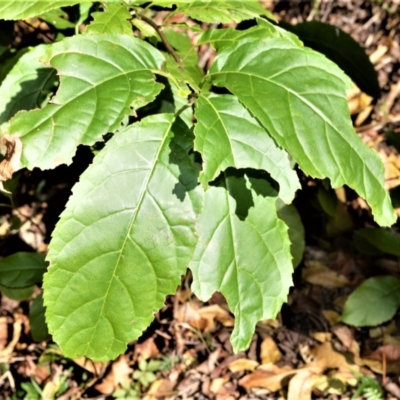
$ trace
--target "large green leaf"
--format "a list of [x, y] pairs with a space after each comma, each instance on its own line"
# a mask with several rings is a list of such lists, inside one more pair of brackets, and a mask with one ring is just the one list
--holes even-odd
[[383, 187], [384, 177], [384, 167], [377, 154], [372, 150], [367, 148], [356, 134], [351, 124], [345, 92], [346, 86], [350, 85], [350, 81], [336, 65], [320, 54], [310, 49], [294, 45], [290, 40], [276, 38], [263, 41], [241, 41], [234, 46], [225, 48], [218, 56], [210, 70], [210, 77], [215, 85], [228, 87], [265, 127], [278, 143], [290, 153], [305, 173], [318, 178], [330, 178], [333, 187], [339, 187], [346, 184], [354, 189], [370, 204], [376, 220], [380, 225], [392, 225], [396, 219], [388, 194]]
[[23, 19], [39, 15], [47, 11], [61, 7], [73, 5], [82, 2], [87, 2], [87, 0], [58, 0], [54, 1], [44, 0], [32, 0], [28, 1], [18, 0], [2, 0], [0, 3], [0, 19], [11, 20]]
[[30, 110], [42, 106], [44, 102], [48, 99], [57, 82], [56, 71], [51, 68], [46, 68], [39, 60], [45, 53], [47, 45], [41, 45], [32, 49], [21, 56], [9, 72], [0, 87], [0, 91], [2, 95], [0, 98], [0, 123], [8, 121], [17, 111], [24, 110]]
[[91, 14], [94, 19], [86, 28], [85, 33], [96, 34], [106, 33], [117, 34], [124, 34], [133, 35], [132, 25], [129, 21], [132, 17], [126, 5], [114, 4], [107, 4], [105, 10], [101, 12], [95, 12]]
[[160, 69], [164, 59], [160, 52], [142, 40], [125, 35], [106, 35], [80, 35], [59, 42], [51, 46], [46, 61], [59, 71], [60, 79], [60, 87], [56, 95], [47, 106], [42, 109], [19, 113], [12, 119], [9, 131], [20, 135], [23, 142], [22, 167], [48, 169], [63, 163], [70, 163], [78, 144], [92, 145], [108, 132], [118, 129], [124, 117], [132, 112], [132, 108], [137, 108], [151, 102], [163, 86], [155, 82], [151, 69]]
[[187, 153], [192, 137], [183, 121], [174, 122], [172, 114], [158, 114], [147, 118], [116, 134], [95, 158], [94, 163], [86, 170], [73, 190], [73, 194], [53, 234], [48, 256], [51, 265], [44, 279], [44, 297], [49, 330], [65, 355], [73, 358], [84, 355], [97, 360], [110, 359], [125, 351], [127, 342], [137, 338], [153, 319], [153, 314], [163, 306], [165, 296], [174, 292], [189, 263], [196, 243], [195, 228], [196, 215], [201, 205], [201, 198], [197, 183], [198, 168], [193, 164]]
[[346, 302], [341, 320], [347, 324], [355, 326], [375, 326], [384, 323], [394, 316], [400, 304], [400, 279], [390, 276], [380, 276], [371, 278], [362, 283], [348, 298]]
[[225, 296], [230, 309], [235, 315], [235, 326], [231, 338], [234, 351], [238, 352], [247, 348], [250, 342], [257, 322], [262, 319], [275, 318], [287, 296], [292, 282], [291, 276], [293, 271], [287, 227], [277, 216], [274, 193], [265, 181], [257, 179], [248, 179], [229, 177], [218, 187], [210, 187], [205, 193], [204, 208], [198, 222], [199, 241], [190, 267], [193, 272], [193, 291], [201, 300], [206, 301], [217, 290]]
[[325, 55], [339, 66], [357, 85], [364, 92], [375, 98], [380, 98], [380, 89], [377, 74], [368, 56], [358, 42], [354, 40], [351, 36], [336, 26], [331, 25], [318, 21], [308, 21], [294, 26], [287, 24], [282, 24], [283, 27], [296, 34], [303, 41], [305, 45], [314, 49]]
[[194, 148], [202, 154], [204, 165], [199, 181], [207, 188], [209, 182], [215, 179], [219, 173], [229, 167], [261, 169], [267, 171], [280, 184], [280, 191], [279, 196], [287, 203], [291, 202], [297, 189], [301, 189], [297, 175], [291, 166], [287, 153], [276, 145], [274, 141], [258, 122], [234, 96], [209, 94], [199, 97], [196, 103], [196, 123]]

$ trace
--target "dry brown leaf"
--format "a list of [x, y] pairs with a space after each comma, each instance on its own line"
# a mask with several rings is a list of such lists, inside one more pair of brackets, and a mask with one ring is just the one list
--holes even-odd
[[215, 394], [216, 394], [222, 389], [224, 385], [228, 380], [225, 378], [216, 378], [211, 381], [209, 391]]
[[269, 364], [260, 367], [255, 371], [245, 376], [239, 380], [238, 384], [248, 390], [258, 387], [259, 388], [264, 388], [269, 390], [275, 392], [279, 390], [283, 387], [287, 385], [290, 378], [292, 376], [297, 372], [293, 369], [291, 367], [287, 366], [281, 368], [273, 364]]
[[329, 324], [331, 326], [333, 326], [337, 324], [341, 316], [339, 313], [333, 310], [322, 310], [322, 313]]
[[175, 395], [174, 390], [175, 382], [174, 382], [169, 379], [159, 379], [154, 382], [151, 385], [146, 395], [150, 398], [156, 398]]
[[158, 348], [154, 341], [154, 337], [149, 338], [143, 342], [135, 345], [135, 355], [139, 361], [146, 360], [153, 358], [156, 358], [160, 353]]
[[3, 187], [2, 182], [11, 179], [14, 172], [20, 168], [20, 162], [22, 151], [22, 142], [18, 134], [9, 135], [7, 134], [2, 137], [2, 145], [6, 147], [5, 158], [0, 164], [0, 183], [1, 185], [0, 190], [7, 192]]
[[228, 368], [232, 373], [246, 371], [253, 371], [258, 367], [259, 363], [256, 361], [245, 358], [241, 358], [234, 360], [228, 365]]
[[395, 343], [391, 344], [387, 344], [383, 345], [378, 348], [372, 353], [368, 355], [368, 359], [375, 360], [382, 360], [384, 356], [385, 357], [387, 362], [399, 362], [400, 360], [400, 343]]
[[303, 279], [309, 283], [325, 287], [329, 289], [333, 289], [338, 288], [349, 285], [349, 282], [346, 276], [337, 273], [329, 268], [321, 262], [313, 260], [305, 261], [306, 267], [302, 271]]
[[352, 370], [358, 371], [359, 369], [356, 363], [352, 363], [347, 360], [344, 354], [338, 352], [332, 348], [332, 342], [325, 342], [318, 346], [311, 348], [306, 348], [309, 346], [303, 346], [300, 352], [304, 360], [310, 364], [316, 365], [323, 370], [333, 368], [354, 369]]
[[103, 380], [100, 384], [95, 385], [95, 387], [100, 393], [109, 395], [115, 391], [118, 387], [131, 382], [133, 369], [129, 367], [126, 355], [121, 355], [112, 365], [111, 370]]
[[298, 371], [294, 377], [290, 380], [288, 390], [287, 400], [311, 400], [312, 392], [314, 386], [316, 382], [320, 379], [321, 376], [319, 368], [314, 371], [312, 368], [306, 368]]
[[315, 339], [321, 343], [322, 343], [333, 340], [332, 339], [332, 333], [328, 332], [315, 332], [311, 334]]
[[107, 368], [109, 364], [109, 362], [101, 363], [103, 362], [93, 362], [93, 361], [89, 359], [84, 357], [81, 357], [73, 360], [75, 364], [79, 365], [79, 366], [92, 374], [96, 377], [102, 377]]
[[271, 363], [274, 364], [278, 362], [281, 358], [281, 354], [274, 340], [269, 336], [268, 336], [262, 341], [261, 345], [260, 356], [262, 364], [267, 364]]
[[359, 344], [357, 342], [354, 338], [354, 335], [351, 329], [347, 326], [341, 325], [339, 325], [332, 328], [333, 333], [336, 335], [341, 342], [348, 350], [349, 351], [356, 356], [359, 356], [360, 352]]
[[22, 329], [22, 324], [24, 320], [25, 319], [26, 319], [23, 314], [15, 313], [14, 315], [13, 332], [13, 336], [10, 342], [4, 348], [0, 350], [0, 362], [8, 363], [7, 362], [8, 360], [14, 350], [15, 347], [18, 343], [21, 335]]
[[374, 64], [378, 63], [384, 56], [388, 51], [388, 47], [386, 45], [380, 44], [379, 44], [375, 51], [369, 56], [371, 62]]
[[4, 316], [1, 316], [0, 319], [0, 351], [5, 348], [8, 341], [8, 317]]
[[199, 309], [198, 312], [201, 318], [208, 322], [207, 323], [204, 329], [205, 332], [211, 332], [215, 330], [215, 321], [220, 322], [223, 326], [227, 327], [231, 327], [234, 325], [234, 321], [233, 317], [229, 314], [230, 313], [217, 304], [213, 304], [215, 305], [206, 306]]

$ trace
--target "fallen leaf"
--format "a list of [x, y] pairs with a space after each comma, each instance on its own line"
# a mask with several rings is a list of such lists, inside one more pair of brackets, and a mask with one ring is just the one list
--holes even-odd
[[274, 340], [269, 336], [268, 336], [262, 341], [261, 345], [261, 349], [260, 353], [261, 363], [263, 364], [267, 364], [271, 363], [274, 364], [278, 362], [281, 358], [281, 354]]
[[303, 279], [309, 283], [325, 287], [329, 289], [333, 289], [338, 288], [349, 285], [349, 282], [346, 276], [337, 273], [329, 268], [320, 261], [311, 260], [309, 261], [305, 261], [305, 267], [302, 273]]
[[341, 315], [337, 312], [333, 310], [322, 310], [322, 313], [329, 324], [331, 326], [333, 326], [337, 324], [340, 319]]
[[175, 383], [173, 382], [169, 379], [159, 379], [154, 382], [151, 385], [147, 393], [147, 397], [148, 396], [151, 398], [157, 398], [162, 397], [171, 396], [175, 395], [174, 389]]
[[333, 340], [332, 339], [332, 333], [328, 332], [315, 332], [311, 334], [315, 339], [321, 343], [322, 343]]
[[126, 355], [121, 355], [112, 365], [111, 370], [103, 380], [100, 384], [95, 385], [96, 390], [103, 394], [109, 395], [115, 391], [118, 387], [123, 385], [128, 384], [132, 381], [132, 375], [133, 369], [129, 367]]
[[233, 317], [229, 314], [230, 313], [217, 304], [213, 305], [207, 306], [200, 308], [198, 312], [201, 318], [208, 322], [207, 323], [204, 329], [205, 332], [210, 332], [215, 330], [215, 321], [220, 322], [223, 326], [227, 327], [231, 327], [234, 325], [234, 321]]
[[258, 367], [259, 363], [256, 361], [245, 358], [240, 358], [233, 361], [228, 365], [228, 369], [232, 372], [234, 373], [236, 372], [240, 372], [248, 370], [249, 371], [253, 371]]
[[79, 366], [92, 374], [96, 377], [102, 377], [107, 368], [110, 363], [108, 362], [95, 362], [89, 359], [84, 357], [83, 357], [78, 358], [73, 360], [75, 364], [79, 365]]
[[360, 352], [359, 344], [357, 342], [354, 337], [354, 335], [351, 329], [347, 326], [341, 325], [339, 325], [332, 328], [333, 333], [336, 335], [341, 342], [348, 350], [349, 351], [356, 356], [359, 356]]
[[0, 190], [5, 192], [9, 192], [3, 188], [2, 182], [11, 179], [14, 172], [20, 168], [20, 162], [22, 151], [22, 142], [18, 134], [9, 135], [7, 134], [3, 136], [2, 141], [3, 146], [5, 146], [6, 150], [4, 159], [0, 164]]
[[160, 353], [158, 348], [154, 341], [154, 337], [149, 338], [143, 342], [135, 345], [135, 355], [139, 361], [151, 359], [156, 358]]
[[288, 384], [290, 377], [296, 374], [296, 370], [292, 369], [291, 367], [287, 366], [281, 368], [273, 364], [269, 364], [267, 365], [261, 366], [255, 371], [245, 376], [239, 380], [238, 384], [248, 390], [258, 387], [259, 388], [264, 388], [269, 390], [275, 392], [281, 389]]
[[319, 369], [313, 370], [311, 367], [310, 369], [306, 368], [298, 371], [294, 377], [290, 379], [288, 390], [287, 400], [311, 400], [312, 392], [313, 388], [320, 377], [321, 377]]

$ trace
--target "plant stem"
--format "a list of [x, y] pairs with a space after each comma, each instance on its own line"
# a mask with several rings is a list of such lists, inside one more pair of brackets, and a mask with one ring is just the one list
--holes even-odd
[[168, 41], [165, 35], [162, 31], [160, 26], [159, 26], [152, 20], [144, 15], [138, 14], [138, 17], [147, 23], [155, 29], [167, 50], [172, 56], [179, 65], [181, 69], [184, 69], [182, 64], [182, 60], [181, 59]]

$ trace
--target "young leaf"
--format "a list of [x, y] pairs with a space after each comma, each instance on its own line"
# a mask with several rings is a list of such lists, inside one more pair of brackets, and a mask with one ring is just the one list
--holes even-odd
[[344, 323], [355, 326], [374, 326], [382, 324], [392, 318], [400, 305], [400, 279], [390, 276], [380, 276], [371, 278], [363, 282], [347, 299], [341, 319]]
[[349, 116], [345, 90], [350, 81], [336, 65], [318, 53], [310, 49], [297, 46], [285, 39], [270, 39], [266, 41], [239, 42], [236, 46], [224, 48], [215, 60], [209, 74], [214, 84], [228, 88], [250, 111], [265, 127], [279, 145], [289, 152], [305, 173], [318, 178], [330, 178], [333, 187], [340, 187], [346, 184], [351, 187], [370, 204], [376, 221], [381, 225], [391, 225], [396, 219], [388, 194], [383, 187], [384, 175], [384, 167], [377, 154], [365, 146], [353, 130]]
[[63, 163], [70, 163], [76, 148], [80, 144], [92, 145], [108, 132], [118, 129], [123, 118], [131, 112], [131, 108], [142, 106], [152, 101], [163, 86], [157, 83], [151, 69], [159, 69], [164, 59], [161, 53], [144, 41], [125, 35], [81, 35], [66, 39], [51, 46], [46, 60], [57, 70], [60, 76], [60, 87], [56, 95], [46, 107], [42, 109], [18, 113], [11, 121], [9, 131], [19, 134], [24, 144], [22, 160], [22, 166], [31, 169], [38, 167], [42, 169], [52, 168]]
[[137, 338], [153, 319], [153, 314], [163, 306], [165, 296], [174, 292], [190, 260], [197, 241], [194, 224], [201, 205], [200, 192], [196, 189], [198, 170], [187, 153], [192, 137], [185, 124], [180, 121], [175, 122], [172, 114], [158, 114], [144, 119], [115, 135], [95, 158], [94, 162], [82, 175], [79, 183], [74, 187], [73, 194], [53, 234], [48, 256], [51, 263], [49, 271], [44, 278], [44, 299], [49, 330], [65, 355], [72, 358], [85, 355], [98, 361], [112, 359], [125, 351], [127, 343]]
[[5, 0], [0, 1], [0, 19], [8, 20], [12, 20], [25, 19], [30, 17], [37, 16], [47, 11], [58, 8], [73, 5], [87, 0], [58, 0], [54, 1], [32, 0], [25, 1]]
[[102, 12], [95, 12], [91, 15], [94, 19], [85, 30], [85, 33], [94, 34], [100, 34], [104, 33], [115, 34], [125, 34], [133, 36], [133, 32], [132, 27], [129, 21], [132, 17], [130, 14], [126, 5], [116, 4], [106, 4], [106, 10]]
[[291, 166], [287, 153], [278, 147], [265, 130], [258, 122], [234, 96], [209, 94], [199, 97], [196, 103], [196, 123], [194, 148], [202, 154], [204, 165], [200, 177], [200, 181], [206, 189], [209, 182], [213, 180], [223, 171], [229, 167], [261, 169], [267, 171], [280, 185], [279, 196], [287, 203], [291, 202], [297, 189], [301, 189], [297, 175]]
[[274, 192], [264, 180], [227, 177], [219, 187], [210, 187], [205, 193], [203, 213], [199, 216], [198, 227], [199, 240], [190, 267], [193, 273], [193, 291], [203, 301], [207, 301], [216, 290], [225, 296], [230, 309], [235, 315], [235, 327], [232, 333], [231, 340], [235, 353], [245, 349], [249, 346], [257, 322], [262, 319], [275, 318], [282, 305], [287, 299], [288, 292], [292, 282], [291, 276], [293, 271], [287, 228], [276, 212], [276, 197], [269, 197]]
[[305, 45], [325, 55], [339, 66], [355, 83], [362, 91], [375, 98], [380, 98], [380, 89], [377, 74], [368, 56], [358, 42], [354, 40], [351, 36], [338, 27], [318, 21], [309, 21], [293, 26], [289, 24], [283, 24], [282, 26], [289, 31], [295, 33], [303, 41]]
[[57, 82], [56, 71], [52, 68], [46, 68], [39, 60], [45, 53], [48, 46], [44, 45], [39, 45], [22, 55], [7, 75], [0, 87], [0, 91], [2, 95], [0, 98], [0, 123], [6, 122], [20, 110], [29, 110], [40, 107], [49, 97]]

